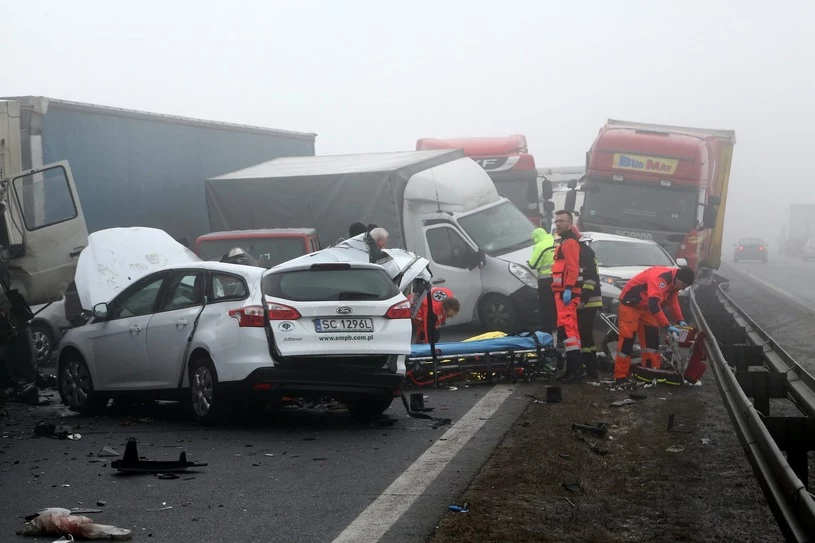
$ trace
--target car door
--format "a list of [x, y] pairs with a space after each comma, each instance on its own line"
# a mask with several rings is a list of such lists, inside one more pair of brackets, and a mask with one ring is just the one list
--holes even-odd
[[434, 275], [431, 281], [433, 287], [444, 287], [450, 289], [461, 304], [460, 317], [453, 320], [452, 324], [471, 322], [473, 317], [476, 304], [482, 292], [482, 284], [480, 268], [476, 267], [471, 270], [473, 259], [477, 257], [477, 252], [460, 234], [454, 227], [442, 224], [424, 227], [424, 235], [426, 246], [426, 253], [433, 264], [431, 268]]
[[166, 389], [177, 387], [185, 349], [195, 321], [203, 306], [206, 278], [205, 270], [179, 270], [169, 277], [158, 304], [157, 310], [150, 321], [146, 333], [147, 366], [149, 370], [151, 388]]
[[10, 191], [6, 216], [12, 224], [8, 234], [6, 253], [3, 257], [7, 262], [12, 288], [19, 288], [31, 306], [59, 300], [73, 279], [80, 253], [87, 244], [88, 234], [85, 220], [68, 164], [62, 161], [24, 172], [12, 178], [9, 183]]
[[146, 338], [146, 330], [155, 310], [161, 290], [169, 272], [157, 272], [139, 280], [124, 291], [108, 304], [108, 318], [101, 322], [89, 324], [93, 331], [90, 336], [93, 350], [94, 373], [97, 387], [106, 390], [137, 390], [150, 388], [151, 380], [147, 363]]

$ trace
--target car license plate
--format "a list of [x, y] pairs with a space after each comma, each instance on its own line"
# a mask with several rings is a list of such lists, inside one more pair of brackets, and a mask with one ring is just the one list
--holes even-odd
[[341, 319], [328, 318], [324, 319], [315, 319], [314, 322], [316, 332], [320, 333], [343, 332], [374, 332], [373, 323], [372, 319], [366, 318], [347, 318]]

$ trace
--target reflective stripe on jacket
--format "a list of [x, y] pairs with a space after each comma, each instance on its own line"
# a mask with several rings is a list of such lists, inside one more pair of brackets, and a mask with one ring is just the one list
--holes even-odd
[[638, 274], [627, 283], [620, 296], [620, 302], [625, 305], [643, 310], [649, 310], [656, 318], [660, 326], [667, 328], [670, 324], [661, 307], [668, 305], [673, 317], [678, 321], [684, 320], [678, 300], [678, 291], [674, 285], [678, 268], [654, 266]]
[[585, 308], [598, 308], [602, 307], [602, 296], [599, 277], [598, 265], [596, 255], [593, 250], [587, 242], [582, 242], [580, 245], [580, 267], [583, 280], [581, 286], [581, 299]]
[[583, 279], [580, 273], [580, 244], [574, 232], [568, 231], [561, 235], [561, 242], [556, 248], [552, 270], [552, 276], [553, 280], [552, 287], [552, 292], [561, 292], [567, 288], [571, 289], [573, 296], [579, 296], [580, 292], [580, 285]]

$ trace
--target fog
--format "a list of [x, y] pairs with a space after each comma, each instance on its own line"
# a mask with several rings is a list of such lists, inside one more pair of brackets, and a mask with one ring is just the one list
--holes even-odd
[[110, 1], [28, 2], [0, 0], [4, 22], [0, 87], [2, 95], [35, 95], [171, 114], [318, 133], [317, 153], [325, 154], [413, 149], [417, 138], [525, 134], [539, 167], [580, 165], [600, 126], [609, 118], [736, 130], [736, 140], [726, 221], [725, 251], [737, 235], [760, 235], [775, 244], [784, 207], [791, 202], [815, 202], [811, 186], [815, 179], [809, 130], [815, 125], [815, 9], [811, 1], [675, 2], [634, 1], [616, 2], [467, 1], [394, 3], [378, 1], [187, 1], [130, 3], [128, 10]]

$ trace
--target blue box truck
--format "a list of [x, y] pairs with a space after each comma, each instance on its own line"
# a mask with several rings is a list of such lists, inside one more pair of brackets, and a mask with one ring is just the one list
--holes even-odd
[[216, 122], [81, 103], [35, 96], [2, 98], [20, 103], [20, 143], [23, 171], [66, 159], [70, 165], [89, 232], [116, 227], [142, 226], [162, 229], [175, 238], [187, 238], [191, 244], [200, 235], [210, 232], [205, 190], [206, 179], [281, 157], [298, 156], [314, 156], [316, 134]]

